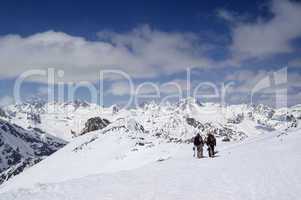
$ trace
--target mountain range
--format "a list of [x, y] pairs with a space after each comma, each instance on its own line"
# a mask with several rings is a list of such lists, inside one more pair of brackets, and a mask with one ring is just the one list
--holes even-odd
[[[217, 162], [226, 162], [221, 160], [229, 155], [224, 152], [236, 154], [239, 152], [234, 149], [245, 149], [246, 144], [251, 147], [254, 142], [257, 149], [262, 143], [275, 145], [287, 138], [292, 143], [296, 142], [294, 137], [299, 138], [301, 114], [301, 106], [297, 105], [289, 108], [275, 109], [265, 105], [234, 105], [224, 106], [213, 103], [201, 103], [192, 98], [186, 98], [174, 104], [159, 105], [153, 102], [147, 103], [136, 109], [123, 109], [116, 105], [107, 108], [85, 102], [40, 102], [11, 105], [1, 109], [0, 125], [2, 162], [1, 169], [2, 181], [6, 181], [0, 188], [0, 197], [2, 192], [7, 199], [13, 199], [11, 194], [17, 194], [21, 190], [26, 193], [16, 199], [26, 196], [33, 199], [32, 192], [37, 190], [37, 199], [43, 197], [42, 193], [44, 186], [47, 192], [53, 191], [55, 187], [72, 187], [72, 185], [93, 183], [95, 177], [104, 176], [107, 181], [113, 181], [105, 175], [110, 174], [118, 174], [124, 171], [133, 172], [137, 169], [152, 169], [159, 163], [172, 163], [184, 159], [188, 164], [188, 168], [191, 167], [187, 158], [192, 156], [191, 147], [192, 139], [198, 132], [205, 138], [207, 133], [213, 131], [218, 142], [221, 158], [216, 158]], [[249, 149], [242, 151], [252, 158], [254, 152]], [[17, 168], [17, 173], [13, 172]]]

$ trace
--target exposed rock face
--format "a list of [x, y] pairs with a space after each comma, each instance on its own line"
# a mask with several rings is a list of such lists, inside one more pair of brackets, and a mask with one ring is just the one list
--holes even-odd
[[39, 114], [33, 113], [27, 113], [27, 119], [30, 120], [35, 124], [41, 124], [41, 118]]
[[29, 131], [17, 126], [3, 120], [0, 120], [0, 184], [4, 181], [19, 173], [23, 171], [24, 168], [31, 166], [36, 163], [40, 161], [45, 157], [53, 153], [62, 147], [67, 143], [60, 139], [54, 137], [47, 134], [43, 133], [33, 130]]
[[42, 114], [40, 113], [45, 113], [45, 109], [44, 107], [46, 103], [45, 101], [36, 99], [32, 99], [34, 100], [29, 100], [24, 102], [20, 104], [17, 104], [12, 107], [14, 107], [14, 111], [20, 113], [37, 113]]
[[274, 109], [270, 107], [265, 105], [260, 104], [258, 105], [250, 105], [249, 108], [250, 108], [249, 117], [253, 117], [255, 115], [259, 115], [263, 116], [268, 119], [271, 119], [275, 113], [275, 110]]
[[286, 118], [287, 123], [288, 121], [288, 128], [296, 128], [298, 125], [297, 119], [291, 114], [292, 115], [287, 115]]
[[188, 98], [180, 100], [177, 104], [177, 107], [182, 111], [192, 111], [196, 109], [198, 109], [199, 106], [202, 106], [202, 104], [194, 98], [188, 97]]
[[186, 120], [188, 124], [202, 131], [206, 131], [206, 132], [210, 130], [215, 129], [215, 127], [210, 123], [206, 123], [202, 124], [202, 123], [198, 121], [193, 118], [187, 118]]
[[7, 116], [6, 112], [2, 109], [0, 107], [0, 117], [7, 118]]
[[240, 124], [244, 119], [244, 114], [239, 114], [230, 119], [228, 119], [228, 123], [236, 124]]
[[297, 104], [299, 105], [296, 105], [292, 107], [291, 108], [290, 110], [294, 117], [299, 120], [301, 119], [301, 104]]
[[110, 124], [109, 120], [100, 118], [101, 117], [96, 117], [92, 118], [88, 119], [88, 120], [85, 124], [85, 126], [83, 130], [81, 131], [80, 135], [86, 134], [86, 133], [94, 131], [103, 129], [104, 128]]
[[239, 140], [241, 140], [247, 137], [247, 135], [243, 132], [234, 130], [229, 127], [226, 126], [216, 127], [210, 123], [206, 123], [202, 124], [203, 123], [199, 122], [193, 118], [187, 118], [186, 120], [188, 124], [200, 130], [203, 134], [207, 134], [209, 132], [213, 132], [216, 137], [221, 137], [223, 138], [222, 141]]

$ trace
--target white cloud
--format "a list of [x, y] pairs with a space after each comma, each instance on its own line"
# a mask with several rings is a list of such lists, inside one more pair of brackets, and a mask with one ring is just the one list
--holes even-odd
[[299, 59], [295, 59], [289, 62], [288, 66], [291, 67], [297, 67], [301, 68], [301, 58], [297, 58]]
[[257, 72], [250, 70], [240, 70], [236, 71], [232, 73], [226, 75], [225, 78], [226, 82], [227, 80], [236, 81], [241, 81], [252, 80], [255, 75], [256, 77]]
[[294, 87], [299, 87], [301, 90], [301, 74], [296, 72], [294, 73], [289, 73], [288, 78], [289, 86]]
[[266, 77], [269, 76], [270, 72], [265, 70], [254, 71], [252, 70], [239, 70], [231, 73], [226, 76], [225, 77], [225, 81], [235, 81], [236, 83], [231, 88], [231, 92], [247, 93], [251, 93], [253, 88], [254, 88], [257, 83]]
[[219, 17], [229, 22], [235, 22], [237, 20], [235, 15], [229, 11], [224, 9], [219, 9], [217, 12], [218, 17]]
[[[177, 79], [161, 84], [160, 88], [160, 92], [162, 92], [164, 94], [169, 94], [167, 95], [175, 94], [179, 94], [183, 93], [188, 90], [189, 84], [188, 85], [187, 80], [181, 79]], [[190, 83], [192, 89], [193, 86], [193, 83]]]
[[0, 107], [6, 106], [12, 104], [14, 101], [12, 97], [8, 96], [3, 96], [5, 97], [1, 97], [0, 100]]
[[154, 77], [160, 74], [168, 74], [180, 71], [188, 67], [196, 67], [207, 68], [211, 60], [201, 55], [203, 54], [197, 38], [194, 34], [187, 33], [165, 32], [151, 29], [149, 26], [142, 26], [127, 33], [99, 32], [99, 41], [90, 41], [82, 37], [76, 37], [60, 32], [49, 31], [32, 35], [28, 37], [22, 37], [18, 35], [12, 35], [0, 36], [0, 73], [2, 77], [14, 77], [27, 70], [38, 68], [39, 69], [45, 69], [50, 67], [65, 70], [63, 81], [76, 80], [94, 80], [98, 79], [98, 71], [101, 69], [119, 69], [136, 78]]
[[[233, 29], [233, 42], [230, 48], [234, 56], [234, 60], [239, 61], [252, 58], [263, 58], [281, 53], [289, 53], [295, 50], [292, 45], [292, 40], [297, 38], [301, 36], [301, 28], [300, 24], [301, 14], [301, 4], [287, 0], [273, 0], [269, 8], [273, 15], [272, 19], [267, 21], [259, 17], [254, 23], [238, 21], [237, 22]], [[227, 18], [227, 15], [223, 17]]]
[[[155, 82], [143, 82], [139, 84], [133, 84], [133, 90], [131, 90], [130, 84], [129, 82], [121, 81], [115, 81], [106, 92], [107, 93], [119, 96], [127, 95], [131, 95], [135, 96], [137, 95], [158, 94], [162, 95], [181, 94], [188, 90], [187, 89], [187, 80], [181, 79], [174, 79], [174, 80], [166, 82], [161, 83]], [[195, 81], [192, 81], [191, 86], [191, 88], [196, 85]]]
[[[257, 71], [245, 70], [241, 70], [234, 72], [224, 78], [227, 81], [236, 81], [236, 84], [230, 88], [229, 92], [229, 96], [237, 103], [241, 103], [241, 100], [249, 95], [251, 95], [257, 84], [261, 82], [261, 81], [265, 79], [269, 82], [263, 83], [260, 84], [267, 87], [262, 89], [263, 90], [256, 91], [256, 95], [260, 95], [260, 103], [266, 103], [271, 105], [276, 102], [273, 102], [273, 97], [278, 89], [283, 88], [287, 89], [286, 97], [287, 95], [288, 105], [294, 105], [301, 102], [300, 94], [301, 88], [301, 74], [292, 72], [288, 72], [287, 77], [287, 82], [284, 82], [283, 85], [274, 85], [273, 80], [273, 73], [276, 71], [271, 71], [261, 70]], [[264, 102], [262, 98], [267, 98]], [[286, 78], [282, 79], [285, 80]]]
[[134, 91], [131, 91], [131, 88], [129, 83], [124, 81], [117, 81], [115, 82], [114, 82], [106, 92], [106, 93], [111, 94], [118, 96], [129, 95], [134, 93]]
[[41, 86], [37, 88], [37, 95], [44, 96], [48, 95], [48, 91], [49, 93], [48, 89], [50, 89], [46, 86]]
[[300, 104], [301, 100], [301, 92], [296, 92], [298, 93], [290, 94], [288, 98], [288, 103], [289, 105], [293, 105]]

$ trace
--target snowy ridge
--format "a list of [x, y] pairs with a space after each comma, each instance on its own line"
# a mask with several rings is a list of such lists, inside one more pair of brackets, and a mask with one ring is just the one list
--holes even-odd
[[19, 126], [13, 125], [6, 121], [0, 119], [0, 183], [21, 172], [22, 172], [24, 168], [31, 166], [36, 163], [40, 161], [45, 157], [53, 153], [65, 145], [67, 143], [62, 140], [42, 132], [37, 131], [29, 131], [25, 130]]
[[99, 105], [89, 104], [86, 102], [74, 101], [76, 102], [70, 102], [62, 103], [58, 102], [40, 103], [41, 107], [35, 107], [36, 103], [32, 105], [30, 103], [26, 103], [19, 105], [12, 105], [5, 108], [6, 112], [10, 114], [10, 121], [18, 125], [27, 129], [38, 128], [48, 133], [54, 134], [54, 136], [61, 138], [65, 140], [71, 140], [73, 136], [71, 133], [72, 131], [79, 134], [87, 120], [92, 117], [99, 116], [100, 114], [104, 114], [103, 110]]
[[[23, 185], [32, 186], [38, 182], [54, 182], [83, 177], [96, 173], [112, 173], [120, 170], [120, 166], [122, 166], [122, 170], [128, 170], [140, 167], [148, 163], [167, 158], [171, 154], [176, 151], [178, 147], [175, 148], [174, 143], [169, 143], [164, 140], [158, 140], [146, 133], [144, 131], [141, 125], [133, 119], [120, 119], [105, 128], [76, 138], [62, 149], [33, 167], [26, 170], [27, 171], [14, 178], [20, 187], [25, 186]], [[43, 173], [46, 169], [48, 173]], [[10, 180], [6, 183], [9, 184]]]
[[[56, 102], [45, 103], [41, 102], [26, 103], [18, 105], [13, 105], [5, 108], [5, 112], [11, 122], [27, 129], [39, 129], [45, 132], [53, 134], [57, 137], [70, 141], [75, 136], [81, 134], [89, 119], [98, 117], [113, 122], [120, 118], [133, 118], [143, 126], [145, 130], [152, 135], [186, 141], [195, 135], [196, 131], [201, 131], [204, 135], [209, 130], [216, 130], [219, 136], [224, 136], [225, 139], [239, 140], [255, 133], [248, 132], [249, 128], [255, 131], [254, 126], [277, 130], [284, 130], [288, 128], [293, 128], [298, 126], [298, 121], [301, 114], [301, 107], [296, 106], [288, 109], [274, 109], [264, 105], [233, 105], [224, 107], [218, 104], [208, 103], [201, 103], [192, 98], [183, 99], [175, 104], [158, 105], [154, 102], [146, 103], [143, 107], [129, 110], [121, 109], [116, 105], [106, 108], [97, 105], [79, 101], [62, 103]], [[202, 125], [203, 128], [187, 123], [187, 119], [191, 119]], [[245, 131], [246, 125], [250, 126]]]
[[[289, 135], [296, 137], [300, 131], [299, 120], [296, 115], [300, 113], [299, 107], [284, 109], [274, 109], [261, 105], [233, 105], [225, 107], [212, 103], [200, 103], [190, 98], [175, 104], [158, 105], [153, 102], [146, 104], [141, 108], [126, 110], [113, 106], [109, 108], [103, 108], [93, 104], [69, 103], [64, 104], [48, 103], [44, 105], [43, 110], [49, 110], [54, 105], [59, 107], [53, 112], [40, 113], [41, 123], [30, 129], [43, 130], [51, 130], [51, 123], [63, 133], [62, 138], [67, 137], [70, 142], [63, 148], [17, 176], [8, 181], [0, 188], [0, 192], [13, 191], [18, 192], [20, 188], [29, 188], [28, 198], [34, 188], [40, 188], [42, 183], [50, 191], [53, 185], [68, 184], [74, 185], [72, 180], [78, 179], [80, 183], [85, 184], [91, 180], [87, 176], [101, 176], [107, 174], [123, 173], [121, 171], [135, 171], [149, 166], [153, 170], [157, 162], [175, 162], [183, 156], [191, 158], [191, 142], [196, 133], [200, 133], [205, 137], [209, 131], [214, 131], [217, 138], [219, 148], [231, 149], [231, 146], [240, 146], [262, 140], [282, 140]], [[82, 136], [71, 137], [70, 130], [77, 130], [72, 122], [81, 118], [86, 120], [77, 128], [78, 132], [85, 130]], [[96, 130], [91, 132], [84, 127], [89, 126], [89, 119], [93, 119]], [[17, 117], [12, 117], [11, 121], [17, 121], [21, 124], [27, 120]], [[225, 152], [219, 156], [226, 157]], [[257, 153], [250, 150], [250, 154]], [[37, 197], [41, 197], [39, 191]], [[107, 119], [109, 123], [102, 120]], [[63, 195], [64, 199], [69, 198]]]
[[[283, 135], [278, 131], [260, 135], [252, 138], [248, 138], [242, 142], [228, 143], [219, 143], [219, 156], [213, 159], [206, 158], [199, 160], [191, 158], [191, 146], [184, 144], [180, 145], [173, 143], [162, 143], [158, 145], [158, 141], [145, 135], [144, 139], [130, 137], [137, 137], [136, 129], [131, 126], [125, 126], [120, 120], [119, 129], [114, 130], [108, 126], [106, 130], [94, 132], [77, 138], [64, 148], [8, 182], [0, 188], [0, 198], [11, 200], [20, 199], [24, 200], [53, 199], [61, 200], [70, 199], [97, 199], [102, 198], [121, 199], [175, 199], [182, 198], [197, 199], [201, 198], [218, 199], [263, 199], [270, 198], [284, 200], [288, 198], [296, 200], [300, 197], [301, 175], [298, 167], [301, 163], [300, 150], [301, 133], [299, 129], [289, 131], [287, 135]], [[152, 141], [156, 145], [148, 147], [137, 145], [137, 141]], [[75, 151], [76, 147], [83, 146], [80, 150]], [[287, 156], [278, 156], [283, 154]]]

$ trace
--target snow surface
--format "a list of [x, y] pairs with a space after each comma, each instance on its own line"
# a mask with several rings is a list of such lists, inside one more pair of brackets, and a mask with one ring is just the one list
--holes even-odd
[[[40, 163], [12, 179], [2, 186], [0, 190], [0, 199], [6, 200], [15, 199], [29, 200], [40, 199], [54, 199], [61, 200], [70, 199], [74, 200], [81, 199], [190, 199], [284, 199], [301, 199], [301, 175], [300, 171], [301, 157], [301, 129], [284, 134], [277, 132], [264, 133], [240, 142], [233, 142], [219, 145], [217, 157], [213, 158], [196, 159], [192, 157], [191, 145], [165, 144], [149, 151], [145, 150], [131, 153], [122, 151], [132, 142], [125, 140], [118, 140], [119, 135], [105, 135], [92, 147], [102, 146], [104, 152], [99, 152], [100, 149], [95, 149], [87, 147], [86, 151], [95, 156], [93, 162], [85, 152], [75, 158], [64, 156], [74, 146], [70, 145]], [[73, 159], [78, 160], [78, 165], [74, 166]], [[109, 145], [119, 143], [119, 145]]]
[[[11, 118], [16, 124], [27, 126], [35, 125], [45, 131], [62, 137], [70, 141], [66, 146], [37, 164], [9, 180], [0, 186], [0, 200], [33, 200], [98, 199], [226, 199], [286, 199], [301, 199], [301, 175], [300, 171], [301, 157], [301, 130], [298, 117], [301, 112], [301, 106], [296, 106], [289, 109], [280, 109], [276, 110], [263, 105], [254, 106], [242, 105], [235, 105], [224, 108], [217, 104], [198, 104], [194, 99], [184, 99], [176, 105], [159, 106], [153, 103], [146, 104], [143, 108], [114, 111], [113, 107], [109, 108], [102, 108], [94, 105], [66, 103], [55, 105], [59, 107], [54, 113], [45, 111], [53, 106], [50, 102], [39, 109], [42, 124], [34, 124], [26, 120], [26, 116], [28, 105], [10, 107], [10, 111], [16, 110], [16, 117]], [[217, 134], [217, 157], [199, 159], [193, 158], [192, 144], [187, 144], [197, 131], [204, 135], [211, 129], [220, 130]], [[108, 119], [112, 123], [103, 129], [72, 138], [70, 130], [79, 132], [88, 118], [98, 116]], [[231, 142], [222, 142], [223, 137], [230, 137]], [[187, 119], [192, 119], [193, 124], [188, 124]], [[295, 117], [287, 120], [292, 112]]]
[[[258, 124], [281, 130], [285, 129], [288, 125], [285, 118], [289, 112], [297, 118], [301, 116], [301, 106], [295, 106], [289, 109], [283, 109], [275, 110], [269, 107], [262, 105], [253, 106], [243, 105], [233, 105], [224, 107], [218, 104], [210, 103], [199, 104], [195, 99], [191, 98], [181, 100], [177, 105], [168, 104], [160, 106], [152, 102], [147, 104], [142, 108], [128, 110], [122, 109], [120, 111], [116, 105], [106, 108], [100, 106], [95, 104], [90, 104], [86, 102], [69, 102], [65, 103], [53, 102], [46, 103], [36, 102], [34, 104], [26, 103], [19, 105], [12, 105], [5, 108], [10, 117], [9, 121], [27, 129], [36, 128], [67, 141], [71, 141], [74, 135], [71, 132], [78, 134], [82, 131], [87, 120], [93, 117], [101, 117], [113, 122], [120, 118], [133, 118], [143, 126], [147, 130], [152, 133], [160, 131], [171, 137], [176, 137], [183, 136], [182, 139], [187, 139], [194, 135], [196, 130], [192, 129], [186, 122], [186, 117], [191, 117], [201, 123], [210, 123], [215, 128], [224, 128], [225, 126], [235, 131], [241, 131], [248, 135], [250, 134], [243, 129], [249, 130], [253, 128]], [[243, 125], [239, 124], [229, 124], [228, 120], [237, 118], [240, 114], [244, 116]], [[32, 113], [39, 115], [41, 123], [37, 123], [29, 118]], [[234, 136], [233, 140], [241, 138]], [[116, 107], [119, 112], [114, 112]], [[274, 116], [268, 117], [274, 113]], [[259, 132], [253, 129], [253, 132]]]
[[43, 159], [43, 158], [48, 156], [64, 146], [66, 142], [60, 139], [48, 134], [42, 132], [31, 130], [32, 131], [26, 130], [18, 126], [11, 124], [4, 120], [0, 119], [0, 184], [12, 176], [17, 174], [21, 172], [25, 167], [29, 167]]
[[[77, 132], [75, 133], [80, 133], [86, 121], [90, 118], [100, 115], [106, 117], [107, 115], [111, 118], [115, 118], [114, 117], [110, 108], [105, 110], [101, 107], [97, 105], [93, 104], [78, 105], [73, 103], [59, 103], [53, 102], [51, 103], [42, 104], [42, 106], [37, 108], [32, 106], [31, 104], [17, 105], [12, 105], [7, 107], [8, 113], [12, 113], [15, 115], [9, 121], [18, 125], [25, 128], [32, 127], [38, 128], [57, 137], [61, 138], [68, 141], [72, 139], [71, 130]], [[41, 123], [36, 123], [31, 120], [27, 117], [29, 113], [39, 114], [41, 119]]]

